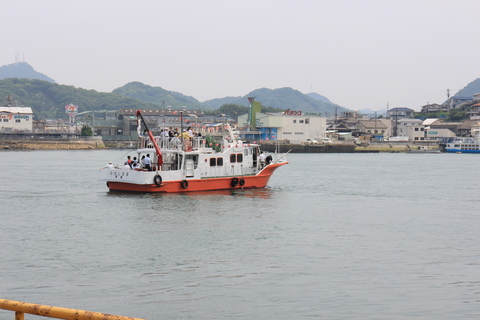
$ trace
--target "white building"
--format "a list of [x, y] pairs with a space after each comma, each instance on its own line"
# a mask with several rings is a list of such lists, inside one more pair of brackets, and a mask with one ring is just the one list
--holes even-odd
[[397, 136], [407, 136], [409, 141], [425, 140], [425, 127], [422, 120], [418, 119], [402, 119], [397, 121]]
[[[288, 140], [292, 143], [300, 143], [308, 139], [315, 139], [320, 141], [324, 138], [326, 138], [326, 130], [327, 126], [325, 117], [321, 117], [319, 113], [315, 113], [299, 111], [292, 111], [289, 109], [282, 113], [256, 113], [255, 116], [257, 130], [261, 131], [261, 140]], [[246, 123], [247, 114], [239, 116], [238, 121], [239, 124]]]
[[19, 132], [32, 132], [33, 113], [31, 107], [18, 107], [4, 106], [0, 106], [0, 132], [10, 132], [14, 133]]

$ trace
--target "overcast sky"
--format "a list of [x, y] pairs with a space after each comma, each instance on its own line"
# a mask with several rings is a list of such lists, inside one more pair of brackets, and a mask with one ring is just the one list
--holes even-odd
[[196, 0], [161, 1], [157, 0], [0, 0], [2, 19], [0, 65], [14, 64], [17, 50], [20, 60], [29, 63], [36, 71], [46, 74], [60, 84], [108, 92], [134, 80], [194, 97], [201, 101], [228, 96], [244, 96], [254, 89], [291, 87], [304, 93], [315, 92], [325, 96], [335, 103], [353, 110], [368, 108], [375, 110], [387, 107], [404, 106], [418, 110], [423, 104], [446, 101], [446, 90], [450, 88], [452, 95], [480, 76], [480, 0]]

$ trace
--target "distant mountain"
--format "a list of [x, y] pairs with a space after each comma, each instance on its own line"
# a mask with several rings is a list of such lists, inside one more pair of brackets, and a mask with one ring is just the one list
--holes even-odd
[[27, 63], [23, 62], [18, 62], [0, 67], [0, 79], [13, 78], [20, 78], [35, 79], [42, 80], [54, 83], [56, 83], [55, 81], [44, 74], [38, 72], [34, 70], [32, 66]]
[[160, 87], [154, 87], [138, 82], [131, 82], [121, 87], [116, 89], [111, 92], [113, 93], [147, 102], [161, 106], [164, 101], [166, 106], [178, 107], [185, 106], [192, 108], [201, 108], [202, 104], [196, 99], [190, 96], [187, 96], [180, 93], [166, 90]]
[[375, 111], [375, 110], [370, 109], [366, 108], [368, 109], [364, 109], [357, 111], [361, 114], [366, 115], [370, 117], [375, 117], [375, 115], [378, 117], [382, 115], [387, 115], [387, 109], [385, 108]]
[[298, 110], [300, 111], [316, 113], [321, 113], [325, 115], [330, 115], [334, 113], [336, 107], [338, 112], [344, 111], [348, 109], [332, 103], [327, 99], [317, 100], [309, 95], [304, 94], [297, 90], [290, 88], [285, 88], [273, 89], [261, 88], [253, 91], [242, 97], [230, 97], [210, 100], [203, 103], [204, 108], [218, 109], [222, 104], [230, 103], [247, 106], [248, 102], [247, 97], [254, 96], [256, 101], [260, 102], [263, 106], [284, 109]]
[[313, 99], [329, 103], [332, 103], [329, 99], [317, 93], [313, 92], [305, 94], [307, 95], [313, 98]]
[[471, 82], [465, 87], [457, 92], [454, 96], [455, 97], [473, 97], [474, 94], [480, 93], [480, 78], [477, 78], [477, 79]]
[[236, 104], [242, 106], [248, 106], [247, 97], [252, 96], [265, 107], [269, 107], [283, 110], [288, 109], [322, 114], [327, 116], [335, 113], [336, 108], [338, 113], [347, 109], [333, 103], [327, 98], [316, 93], [304, 94], [297, 90], [290, 88], [269, 89], [265, 88], [255, 90], [241, 97], [227, 97], [209, 100], [202, 103], [193, 97], [176, 92], [166, 90], [160, 87], [154, 87], [138, 82], [131, 82], [108, 93], [101, 93], [94, 90], [88, 90], [71, 86], [57, 85], [54, 80], [43, 74], [37, 72], [27, 63], [22, 62], [0, 67], [0, 91], [0, 97], [9, 94], [14, 95], [14, 100], [21, 105], [32, 107], [37, 119], [65, 117], [64, 106], [71, 103], [80, 106], [80, 112], [94, 110], [114, 110], [126, 107], [133, 108], [158, 108], [163, 105], [178, 108], [185, 106], [190, 109], [217, 110], [223, 105], [230, 104]]

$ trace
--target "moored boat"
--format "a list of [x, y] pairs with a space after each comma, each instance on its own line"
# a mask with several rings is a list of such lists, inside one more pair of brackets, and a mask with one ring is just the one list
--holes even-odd
[[446, 144], [445, 150], [446, 152], [455, 153], [480, 153], [480, 144], [479, 139], [473, 137], [465, 138], [461, 137], [463, 138], [455, 138], [454, 140], [450, 141]]
[[480, 153], [480, 129], [472, 129], [472, 137], [456, 137], [448, 140], [445, 146], [445, 151], [452, 153]]
[[110, 191], [126, 191], [150, 193], [173, 193], [201, 191], [226, 190], [240, 188], [264, 188], [275, 170], [289, 162], [285, 160], [286, 155], [273, 154], [263, 155], [258, 144], [245, 143], [237, 138], [229, 125], [225, 123], [226, 135], [221, 137], [221, 141], [216, 141], [210, 136], [202, 137], [184, 138], [154, 137], [143, 118], [141, 112], [137, 110], [139, 139], [137, 152], [137, 158], [140, 159], [144, 156], [150, 159], [150, 166], [133, 170], [127, 167], [116, 167], [112, 165], [99, 169], [99, 181], [105, 181]]

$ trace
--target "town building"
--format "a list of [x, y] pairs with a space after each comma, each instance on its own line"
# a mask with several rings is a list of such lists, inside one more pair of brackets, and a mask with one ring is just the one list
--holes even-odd
[[448, 107], [434, 103], [432, 104], [428, 104], [421, 107], [421, 113], [427, 114], [428, 115], [430, 113], [435, 113], [441, 111], [448, 111]]
[[33, 113], [31, 107], [15, 107], [6, 105], [8, 106], [0, 106], [0, 132], [8, 133], [12, 133], [31, 132], [33, 125]]
[[[326, 118], [319, 113], [315, 113], [300, 111], [293, 111], [288, 109], [281, 113], [255, 113], [255, 127], [258, 132], [254, 134], [247, 131], [240, 132], [246, 140], [287, 140], [291, 143], [300, 143], [309, 139], [315, 139], [320, 141], [326, 137]], [[247, 113], [238, 117], [239, 128], [247, 121]]]
[[409, 108], [403, 107], [396, 107], [387, 111], [387, 116], [395, 121], [397, 119], [404, 119], [413, 118], [414, 114], [414, 110]]
[[422, 120], [418, 119], [402, 119], [397, 121], [397, 136], [401, 136], [408, 137], [408, 140], [411, 141], [425, 140], [425, 128]]
[[365, 134], [372, 135], [377, 135], [381, 138], [389, 136], [392, 134], [391, 129], [391, 121], [388, 119], [371, 119], [369, 120], [358, 120], [355, 125], [355, 130]]

